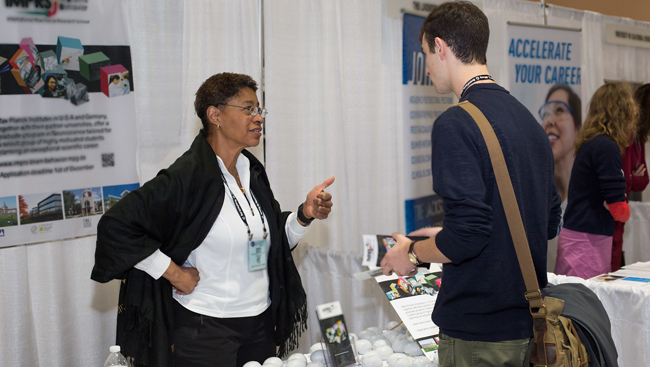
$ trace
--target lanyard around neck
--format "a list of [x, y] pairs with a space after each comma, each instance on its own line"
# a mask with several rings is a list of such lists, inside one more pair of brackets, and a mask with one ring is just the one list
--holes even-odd
[[[224, 175], [222, 171], [221, 173], [222, 179], [229, 191], [234, 204], [241, 219], [247, 227], [249, 241], [251, 241], [253, 236], [245, 215], [242, 208], [234, 194], [230, 188]], [[255, 197], [251, 191], [251, 197], [257, 208], [263, 225], [263, 238], [266, 239], [268, 235], [267, 230], [265, 224], [264, 216], [261, 210], [260, 206]], [[252, 207], [245, 193], [243, 194], [250, 207], [252, 215], [254, 216], [254, 212]]]
[[479, 81], [484, 80], [490, 80], [494, 81], [494, 80], [490, 75], [486, 74], [482, 75], [479, 75], [472, 78], [465, 84], [461, 92], [460, 97], [461, 98], [462, 98], [467, 89], [473, 84]]

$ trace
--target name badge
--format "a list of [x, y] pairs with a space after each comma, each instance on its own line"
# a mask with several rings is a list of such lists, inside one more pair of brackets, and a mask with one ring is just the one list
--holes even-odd
[[249, 241], [248, 246], [249, 267], [249, 271], [256, 271], [263, 270], [267, 268], [267, 239], [259, 239], [261, 240]]

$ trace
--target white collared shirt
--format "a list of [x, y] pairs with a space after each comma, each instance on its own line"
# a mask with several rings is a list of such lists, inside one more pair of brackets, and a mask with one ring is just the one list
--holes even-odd
[[[257, 316], [270, 306], [268, 270], [248, 271], [248, 234], [246, 226], [239, 215], [229, 190], [233, 193], [245, 215], [254, 240], [263, 239], [263, 227], [258, 210], [251, 196], [250, 185], [250, 160], [240, 153], [236, 166], [248, 202], [239, 188], [235, 179], [227, 170], [221, 159], [217, 156], [220, 167], [226, 179], [224, 202], [218, 217], [205, 239], [189, 256], [183, 266], [188, 267], [196, 267], [199, 272], [200, 280], [192, 293], [188, 295], [178, 295], [174, 292], [173, 296], [178, 302], [191, 311], [208, 316], [224, 318]], [[153, 254], [138, 263], [135, 267], [146, 272], [157, 280], [168, 269], [171, 259], [157, 249]], [[293, 213], [288, 217], [285, 227], [289, 243], [292, 248], [300, 241], [307, 231], [297, 220], [297, 214]], [[267, 240], [267, 255], [271, 242], [268, 219], [264, 216], [268, 235]]]

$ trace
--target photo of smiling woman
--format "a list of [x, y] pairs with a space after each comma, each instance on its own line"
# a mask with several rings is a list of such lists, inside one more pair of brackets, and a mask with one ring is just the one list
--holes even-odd
[[558, 194], [561, 196], [563, 210], [566, 206], [566, 200], [568, 193], [569, 182], [574, 160], [574, 141], [578, 131], [582, 125], [581, 112], [581, 99], [568, 85], [562, 84], [556, 84], [548, 92], [545, 103], [539, 110], [539, 114], [542, 120], [542, 125], [548, 137], [551, 144], [555, 163], [555, 177]]
[[46, 98], [54, 98], [56, 93], [57, 87], [57, 81], [54, 75], [48, 75], [46, 78], [45, 85], [42, 96]]
[[[555, 84], [547, 94], [545, 102], [539, 109], [539, 114], [542, 124], [551, 144], [555, 163], [555, 178], [557, 191], [561, 198], [561, 208], [563, 215], [567, 205], [567, 198], [570, 178], [575, 156], [574, 141], [582, 124], [581, 105], [581, 98], [566, 84]], [[547, 264], [549, 271], [553, 271], [555, 266], [557, 247], [557, 237], [549, 241], [548, 248]]]

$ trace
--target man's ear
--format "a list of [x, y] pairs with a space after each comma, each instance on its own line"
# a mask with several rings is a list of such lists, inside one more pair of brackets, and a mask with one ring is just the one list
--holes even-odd
[[449, 48], [446, 42], [437, 36], [434, 40], [435, 44], [434, 46], [435, 48], [436, 53], [440, 59], [441, 61], [448, 56]]

